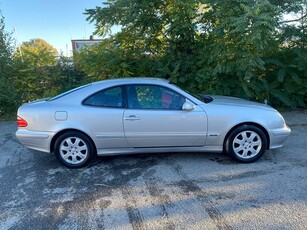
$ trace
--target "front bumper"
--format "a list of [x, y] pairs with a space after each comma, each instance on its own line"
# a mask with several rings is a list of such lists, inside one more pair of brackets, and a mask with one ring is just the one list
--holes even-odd
[[19, 141], [22, 144], [26, 147], [32, 149], [44, 152], [50, 153], [50, 144], [53, 136], [56, 133], [52, 132], [32, 131], [20, 129], [16, 131], [16, 137]]
[[277, 148], [282, 147], [284, 142], [289, 136], [291, 132], [291, 130], [286, 124], [284, 127], [276, 129], [273, 129], [269, 130], [270, 141], [270, 145], [269, 149], [273, 149]]

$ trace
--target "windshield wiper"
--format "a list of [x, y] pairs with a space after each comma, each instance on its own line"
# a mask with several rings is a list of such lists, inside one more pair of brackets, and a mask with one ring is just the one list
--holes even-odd
[[204, 103], [209, 103], [213, 101], [213, 98], [211, 96], [202, 94], [199, 94], [200, 98], [201, 96], [202, 101], [206, 102]]

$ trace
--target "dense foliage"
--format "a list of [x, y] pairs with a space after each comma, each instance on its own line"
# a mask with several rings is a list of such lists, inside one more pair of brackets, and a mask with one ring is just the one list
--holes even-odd
[[14, 81], [18, 92], [20, 96], [21, 101], [28, 101], [43, 97], [49, 97], [82, 84], [82, 79], [84, 75], [79, 71], [76, 70], [72, 61], [68, 58], [62, 56], [58, 56], [56, 49], [42, 39], [33, 39], [28, 42], [24, 42], [18, 49], [20, 52], [15, 53], [14, 59], [17, 71]]
[[12, 82], [13, 74], [15, 69], [13, 60], [12, 55], [13, 51], [12, 42], [10, 34], [6, 33], [5, 30], [4, 18], [2, 16], [0, 10], [0, 115], [4, 113], [12, 110], [16, 108], [17, 103], [15, 99], [16, 97], [16, 92]]
[[84, 73], [74, 66], [74, 62], [69, 58], [61, 55], [59, 56], [55, 48], [42, 39], [33, 39], [28, 42], [24, 42], [21, 46], [14, 50], [14, 42], [10, 33], [5, 32], [4, 21], [2, 16], [0, 19], [0, 116], [16, 112], [17, 107], [26, 102], [44, 97], [49, 97], [86, 83], [91, 80], [86, 78]]
[[[118, 77], [143, 76], [153, 76], [166, 78], [191, 91], [200, 91], [208, 93], [231, 95], [262, 101], [266, 99], [275, 106], [300, 107], [306, 107], [307, 99], [306, 94], [307, 90], [306, 1], [288, 0], [277, 1], [273, 0], [256, 1], [244, 0], [232, 0], [228, 1], [212, 0], [110, 0], [102, 6], [85, 11], [89, 20], [96, 23], [97, 34], [109, 36], [97, 46], [86, 49], [75, 55], [75, 60], [84, 71], [94, 79], [102, 79]], [[121, 31], [113, 35], [109, 33], [113, 26], [121, 26]], [[284, 19], [284, 15], [294, 15], [293, 19], [288, 20]]]
[[[187, 90], [215, 94], [231, 95], [261, 101], [267, 100], [271, 105], [293, 108], [306, 108], [307, 100], [307, 0], [266, 0], [260, 1], [240, 0], [109, 0], [101, 6], [87, 10], [88, 20], [95, 23], [98, 35], [105, 37], [101, 43], [76, 52], [71, 59], [58, 54], [50, 44], [40, 39], [33, 39], [24, 43], [19, 47], [15, 47], [11, 34], [5, 31], [4, 19], [0, 13], [0, 114], [13, 112], [21, 103], [39, 98], [51, 96], [91, 81], [121, 77], [135, 77], [142, 76], [166, 78]], [[112, 33], [115, 25], [121, 29], [116, 33]]]

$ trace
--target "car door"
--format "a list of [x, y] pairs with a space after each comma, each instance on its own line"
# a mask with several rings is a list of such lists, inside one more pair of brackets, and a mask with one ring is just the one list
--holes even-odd
[[[83, 101], [83, 113], [86, 114], [87, 119], [86, 123], [88, 128], [94, 139], [97, 149], [110, 148], [122, 148], [129, 147], [125, 137], [122, 120], [123, 120], [123, 115], [126, 108], [123, 98], [123, 86], [116, 86], [99, 91], [90, 96]], [[81, 120], [80, 123], [84, 123]]]
[[173, 90], [163, 86], [158, 85], [138, 84], [127, 85], [127, 108], [124, 113], [123, 121], [125, 134], [127, 141], [131, 147], [142, 147], [146, 148], [151, 147], [185, 147], [201, 146], [205, 145], [207, 126], [207, 120], [205, 112], [199, 106], [195, 105], [195, 108], [191, 111], [183, 111], [182, 108], [187, 99]]

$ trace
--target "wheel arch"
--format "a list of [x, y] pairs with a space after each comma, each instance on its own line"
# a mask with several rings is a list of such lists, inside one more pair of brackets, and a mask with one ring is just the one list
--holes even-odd
[[227, 148], [226, 145], [227, 147], [226, 143], [230, 134], [232, 133], [232, 131], [241, 126], [246, 125], [251, 125], [256, 127], [262, 130], [265, 135], [267, 139], [267, 144], [266, 148], [268, 151], [270, 144], [270, 137], [268, 131], [261, 125], [257, 123], [251, 122], [242, 122], [244, 123], [240, 123], [231, 128], [227, 133], [224, 139], [223, 146], [223, 148], [224, 152]]
[[86, 133], [80, 130], [76, 129], [73, 129], [69, 128], [71, 129], [66, 129], [62, 130], [54, 135], [50, 143], [50, 151], [51, 153], [54, 152], [55, 143], [58, 138], [63, 134], [67, 132], [71, 132], [70, 131], [82, 133], [84, 135], [88, 137], [94, 147], [95, 153], [96, 155], [97, 153], [97, 149], [95, 144], [91, 137]]

